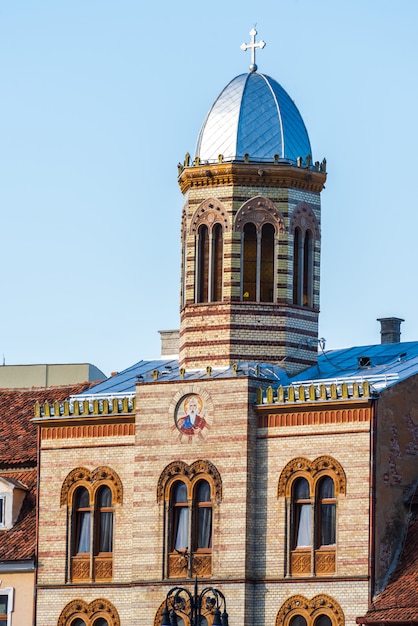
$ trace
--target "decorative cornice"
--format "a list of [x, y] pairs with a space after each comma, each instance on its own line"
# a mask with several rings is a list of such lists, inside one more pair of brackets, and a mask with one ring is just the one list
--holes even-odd
[[221, 163], [206, 165], [196, 165], [184, 168], [180, 174], [178, 180], [181, 191], [184, 195], [190, 188], [207, 188], [225, 186], [244, 186], [266, 188], [286, 188], [290, 187], [318, 193], [323, 190], [326, 179], [326, 172], [318, 170], [279, 162], [275, 164], [261, 163]]

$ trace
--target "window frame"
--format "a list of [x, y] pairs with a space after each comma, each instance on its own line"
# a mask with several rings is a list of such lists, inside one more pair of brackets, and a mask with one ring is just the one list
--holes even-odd
[[6, 526], [6, 501], [7, 497], [5, 494], [1, 494], [0, 497], [0, 529], [4, 529]]
[[[158, 482], [157, 491], [157, 497], [164, 520], [164, 564], [163, 575], [164, 579], [179, 578], [210, 577], [212, 573], [212, 558], [216, 537], [216, 526], [215, 521], [218, 517], [217, 512], [222, 499], [222, 483], [220, 475], [216, 467], [209, 461], [199, 460], [189, 465], [182, 461], [176, 461], [169, 464], [163, 471]], [[188, 545], [186, 550], [175, 550], [173, 542], [173, 517], [172, 494], [176, 484], [181, 481], [187, 486], [188, 526]], [[195, 524], [195, 520], [199, 515], [199, 510], [210, 508], [212, 512], [210, 518], [211, 527], [209, 547], [198, 548], [198, 528]], [[203, 480], [209, 485], [210, 501], [198, 504], [195, 497]]]
[[[277, 234], [275, 226], [271, 221], [267, 221], [260, 226], [253, 221], [249, 220], [243, 224], [241, 235], [241, 300], [251, 302], [273, 303], [277, 301]], [[267, 290], [271, 291], [271, 298], [265, 298], [264, 294]], [[271, 277], [267, 280], [267, 275], [270, 271]]]
[[[183, 571], [186, 571], [188, 578], [202, 573], [194, 570], [198, 565], [200, 559], [194, 559], [198, 555], [203, 558], [206, 554], [206, 561], [211, 561], [213, 538], [213, 491], [211, 483], [207, 476], [199, 476], [195, 480], [191, 481], [184, 477], [174, 477], [168, 488], [168, 540], [166, 544], [168, 547], [168, 561], [173, 560], [179, 555], [183, 555]], [[199, 513], [203, 509], [210, 509], [210, 547], [199, 547], [200, 518]], [[186, 521], [187, 527], [187, 546], [176, 548], [179, 514], [179, 511], [187, 511]], [[197, 499], [198, 491], [203, 482], [209, 486], [210, 500], [206, 502], [199, 502]], [[176, 489], [182, 484], [186, 489], [186, 500], [179, 502], [175, 502], [174, 495]], [[170, 567], [168, 567], [168, 574], [170, 571]]]
[[[337, 574], [337, 564], [336, 559], [338, 540], [338, 497], [346, 493], [346, 476], [342, 467], [333, 457], [323, 456], [312, 461], [299, 457], [289, 462], [281, 472], [278, 488], [278, 497], [285, 497], [286, 505], [286, 534], [286, 558], [285, 569], [287, 575], [293, 577], [314, 576], [319, 577]], [[311, 541], [309, 546], [297, 546], [297, 507], [309, 504], [311, 508], [310, 523]], [[335, 543], [322, 544], [322, 529], [323, 519], [320, 506], [324, 504], [332, 504], [334, 511], [331, 517], [332, 525], [331, 532], [335, 539]], [[295, 490], [300, 479], [305, 479], [309, 488], [309, 499], [296, 499]], [[333, 483], [333, 497], [320, 498], [320, 488], [328, 477]]]
[[[67, 581], [72, 582], [110, 582], [113, 577], [113, 565], [116, 519], [116, 504], [122, 504], [122, 485], [118, 476], [111, 468], [99, 467], [91, 472], [83, 468], [77, 468], [69, 474], [62, 485], [61, 494], [61, 505], [67, 505], [68, 546], [67, 547], [68, 558]], [[110, 545], [113, 547], [111, 552], [100, 552], [99, 548], [101, 519], [100, 518], [101, 509], [98, 501], [102, 487], [108, 488], [111, 496], [111, 507], [105, 507], [107, 512], [112, 512]], [[79, 531], [79, 512], [89, 513], [89, 552], [77, 552]], [[87, 494], [89, 504], [80, 508], [76, 507], [76, 500], [80, 489], [84, 489]]]
[[335, 599], [327, 594], [319, 594], [310, 599], [301, 594], [297, 594], [287, 598], [278, 611], [275, 622], [275, 626], [291, 626], [295, 619], [299, 617], [305, 620], [306, 626], [316, 626], [317, 622], [321, 617], [325, 617], [329, 619], [332, 626], [345, 626], [345, 617], [341, 607]]
[[220, 302], [223, 298], [223, 275], [224, 253], [224, 230], [221, 222], [216, 222], [210, 226], [203, 221], [198, 227], [195, 242], [195, 257], [196, 261], [195, 274], [195, 303], [203, 303]]
[[7, 604], [6, 613], [0, 614], [0, 620], [6, 621], [7, 626], [11, 626], [12, 622], [12, 613], [14, 609], [14, 587], [7, 587], [5, 588], [0, 588], [0, 596], [4, 596], [7, 600]]

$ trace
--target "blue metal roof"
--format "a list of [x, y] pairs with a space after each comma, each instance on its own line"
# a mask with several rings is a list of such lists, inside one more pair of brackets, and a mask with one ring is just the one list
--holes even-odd
[[[299, 383], [343, 381], [344, 379], [367, 380], [371, 382], [375, 391], [379, 391], [413, 375], [418, 373], [418, 342], [406, 342], [404, 343], [382, 344], [345, 348], [325, 351], [318, 355], [318, 364], [307, 369], [293, 377], [288, 377], [285, 371], [279, 366], [265, 363], [239, 363], [227, 368], [213, 368], [210, 373], [210, 378], [222, 378], [246, 376], [262, 381], [267, 381], [273, 386], [284, 386]], [[142, 360], [123, 371], [101, 382], [84, 392], [80, 396], [110, 397], [120, 395], [134, 395], [137, 382], [151, 383], [157, 381], [207, 379], [208, 375], [206, 369], [198, 370], [187, 370], [181, 374], [177, 360], [158, 360], [146, 361]], [[154, 374], [158, 369], [158, 375], [155, 379]]]
[[375, 390], [379, 391], [413, 375], [418, 373], [418, 342], [404, 342], [402, 343], [378, 344], [374, 345], [360, 346], [325, 351], [318, 355], [318, 364], [305, 370], [296, 376], [292, 377], [291, 382], [299, 382], [320, 381], [350, 378], [358, 380], [368, 380], [372, 383]]
[[[177, 360], [158, 360], [146, 361], [142, 360], [123, 371], [114, 375], [83, 392], [80, 397], [90, 396], [107, 397], [122, 395], [128, 396], [135, 393], [135, 387], [138, 382], [150, 383], [155, 381], [159, 382], [173, 380], [192, 380], [209, 378], [206, 368], [199, 370], [188, 370], [181, 374]], [[273, 383], [280, 381], [284, 384], [288, 377], [282, 368], [271, 364], [245, 363], [239, 363], [235, 366], [218, 368], [213, 368], [210, 373], [210, 378], [224, 378], [242, 376], [247, 376], [261, 380], [267, 380]], [[158, 371], [158, 375], [154, 378], [154, 372]]]
[[199, 157], [201, 162], [218, 162], [218, 156], [222, 153], [224, 161], [243, 160], [246, 153], [254, 161], [273, 161], [274, 155], [278, 155], [280, 159], [296, 162], [297, 157], [304, 159], [312, 154], [308, 134], [302, 118], [296, 106], [285, 90], [273, 78], [256, 72], [251, 72], [236, 77], [225, 87], [211, 108], [203, 124], [198, 138], [195, 155]]

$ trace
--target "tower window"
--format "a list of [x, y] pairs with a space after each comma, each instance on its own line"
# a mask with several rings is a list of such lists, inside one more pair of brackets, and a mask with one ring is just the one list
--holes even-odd
[[257, 302], [274, 302], [274, 245], [275, 231], [273, 225], [268, 223], [263, 225], [262, 229], [258, 232], [254, 223], [249, 222], [244, 225], [243, 234], [242, 288], [242, 299]]
[[313, 275], [314, 253], [314, 241], [312, 232], [308, 229], [303, 233], [300, 227], [296, 227], [294, 233], [293, 260], [293, 303], [299, 305], [309, 307], [313, 307]]
[[199, 226], [197, 240], [197, 274], [196, 278], [197, 290], [197, 294], [196, 298], [197, 302], [207, 302], [222, 301], [222, 295], [223, 253], [223, 232], [221, 224], [217, 223], [210, 231], [206, 224]]

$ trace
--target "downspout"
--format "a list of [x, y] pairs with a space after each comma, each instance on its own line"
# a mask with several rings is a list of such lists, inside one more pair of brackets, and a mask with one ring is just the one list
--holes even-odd
[[33, 608], [33, 626], [36, 626], [37, 620], [36, 621], [37, 605], [37, 595], [38, 573], [38, 540], [39, 518], [39, 506], [40, 484], [40, 436], [41, 428], [40, 424], [37, 424], [37, 485], [36, 508], [36, 519], [35, 542], [35, 568], [34, 579], [35, 585], [34, 585]]
[[371, 413], [370, 444], [370, 476], [369, 497], [370, 501], [369, 508], [369, 562], [368, 566], [369, 590], [368, 604], [369, 610], [372, 606], [372, 595], [374, 591], [375, 563], [375, 516], [376, 488], [376, 420], [378, 399], [372, 400]]

